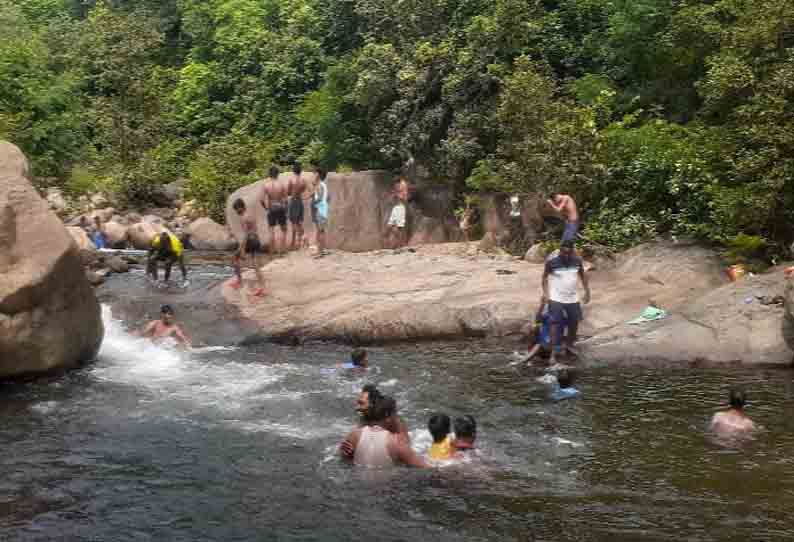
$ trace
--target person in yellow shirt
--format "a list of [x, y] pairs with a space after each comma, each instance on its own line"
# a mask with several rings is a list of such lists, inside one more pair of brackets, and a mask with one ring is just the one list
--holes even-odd
[[428, 429], [431, 434], [434, 441], [429, 451], [429, 458], [435, 460], [444, 460], [449, 459], [452, 453], [450, 431], [451, 433], [451, 420], [449, 416], [445, 414], [434, 414], [428, 422]]
[[174, 263], [179, 263], [183, 281], [187, 283], [187, 272], [183, 256], [184, 249], [180, 240], [175, 236], [167, 232], [163, 232], [153, 238], [149, 252], [147, 262], [147, 272], [156, 282], [158, 279], [158, 262], [163, 262], [165, 274], [164, 279], [165, 283], [169, 281], [172, 267]]

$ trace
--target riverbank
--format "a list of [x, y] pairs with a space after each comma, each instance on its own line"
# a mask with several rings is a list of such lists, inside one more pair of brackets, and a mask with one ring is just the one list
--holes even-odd
[[[338, 252], [316, 260], [307, 253], [295, 253], [267, 264], [264, 269], [270, 292], [263, 300], [223, 285], [223, 298], [259, 327], [262, 337], [271, 340], [329, 340], [364, 344], [469, 337], [513, 337], [517, 344], [531, 315], [535, 312], [541, 291], [542, 264], [532, 264], [510, 256], [479, 252], [475, 243], [451, 243], [355, 254]], [[728, 283], [715, 253], [691, 244], [657, 243], [639, 246], [617, 257], [615, 262], [600, 262], [590, 274], [593, 296], [581, 328], [583, 359], [595, 361], [639, 363], [679, 363], [773, 365], [788, 365], [792, 356], [783, 305], [763, 305], [757, 297], [782, 295], [785, 281], [781, 269], [737, 283]], [[625, 323], [639, 315], [651, 300], [670, 313], [667, 319], [632, 327]]]

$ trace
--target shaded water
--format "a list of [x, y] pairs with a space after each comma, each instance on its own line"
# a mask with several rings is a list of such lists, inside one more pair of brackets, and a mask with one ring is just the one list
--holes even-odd
[[[130, 336], [105, 307], [107, 335], [98, 363], [76, 372], [31, 383], [0, 385], [0, 473], [0, 540], [337, 541], [368, 539], [383, 541], [468, 540], [628, 541], [647, 540], [791, 540], [794, 499], [794, 388], [790, 372], [693, 370], [591, 370], [580, 376], [581, 400], [550, 404], [532, 374], [509, 365], [511, 345], [478, 342], [408, 345], [369, 349], [373, 367], [365, 378], [322, 371], [348, 356], [346, 347], [314, 343], [297, 349], [265, 344], [253, 347], [209, 346], [187, 355]], [[430, 443], [424, 424], [433, 411], [476, 416], [486, 463], [424, 472], [400, 469], [378, 474], [339, 463], [334, 448], [354, 423], [353, 399], [363, 383], [372, 381], [397, 398], [401, 413], [411, 428], [415, 448], [426, 450]], [[710, 416], [723, 403], [728, 385], [743, 383], [751, 394], [750, 414], [766, 428], [755, 440], [733, 448], [711, 442], [704, 430]], [[116, 312], [137, 323], [120, 297]], [[182, 311], [189, 328], [192, 313]]]

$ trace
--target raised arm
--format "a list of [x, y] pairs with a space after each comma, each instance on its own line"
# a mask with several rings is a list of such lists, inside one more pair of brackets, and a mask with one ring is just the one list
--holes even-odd
[[562, 200], [560, 204], [555, 204], [553, 200], [549, 199], [547, 199], [547, 203], [557, 212], [562, 212], [563, 209], [565, 204], [565, 201], [562, 197], [561, 200]]

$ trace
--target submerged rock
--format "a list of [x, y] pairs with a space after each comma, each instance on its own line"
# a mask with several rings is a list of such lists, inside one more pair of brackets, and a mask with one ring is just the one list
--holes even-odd
[[26, 177], [28, 172], [27, 161], [19, 149], [8, 143], [0, 142], [0, 277], [0, 377], [44, 372], [55, 369], [75, 366], [94, 357], [104, 335], [99, 305], [85, 276], [77, 247], [62, 223], [48, 208], [48, 204], [36, 192]]

